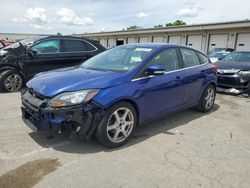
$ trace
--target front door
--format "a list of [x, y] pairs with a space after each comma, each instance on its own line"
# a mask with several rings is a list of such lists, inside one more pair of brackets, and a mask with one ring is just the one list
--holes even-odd
[[165, 67], [166, 73], [162, 75], [156, 76], [149, 78], [149, 81], [145, 85], [145, 116], [149, 119], [171, 111], [177, 110], [179, 108], [183, 105], [183, 94], [184, 96], [183, 79], [184, 75], [182, 70], [179, 70], [180, 66], [179, 63], [179, 59], [175, 48], [171, 48], [163, 51], [156, 55], [147, 65], [147, 67], [151, 65], [160, 65]]
[[32, 78], [35, 74], [55, 69], [61, 67], [60, 64], [60, 40], [56, 39], [50, 39], [38, 43], [31, 47], [34, 54], [33, 56], [28, 55], [27, 58], [28, 58], [26, 62], [25, 63], [25, 72], [27, 76], [28, 79]]

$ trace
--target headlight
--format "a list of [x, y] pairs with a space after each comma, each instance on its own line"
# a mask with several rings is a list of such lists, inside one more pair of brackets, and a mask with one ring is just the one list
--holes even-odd
[[250, 70], [248, 71], [240, 71], [239, 73], [243, 75], [250, 75]]
[[250, 79], [250, 71], [241, 71], [239, 72], [241, 79], [240, 77], [240, 82], [244, 83], [242, 82], [248, 82]]
[[54, 107], [62, 107], [75, 105], [80, 104], [84, 102], [87, 102], [93, 98], [99, 91], [98, 89], [92, 89], [90, 90], [86, 90], [74, 92], [68, 92], [60, 94], [57, 96], [53, 98], [48, 102], [49, 106]]

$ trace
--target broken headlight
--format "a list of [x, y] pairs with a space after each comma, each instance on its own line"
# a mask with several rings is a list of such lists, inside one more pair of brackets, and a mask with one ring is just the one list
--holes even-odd
[[99, 91], [98, 89], [90, 89], [92, 90], [87, 90], [72, 92], [66, 92], [58, 95], [50, 100], [48, 103], [50, 107], [62, 107], [75, 105], [80, 104], [84, 102], [87, 102], [93, 98]]
[[241, 71], [238, 73], [242, 76], [241, 77], [240, 81], [243, 82], [248, 82], [250, 79], [250, 71]]

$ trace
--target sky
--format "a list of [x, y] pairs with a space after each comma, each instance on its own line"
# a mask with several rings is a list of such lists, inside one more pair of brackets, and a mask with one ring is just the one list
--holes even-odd
[[121, 30], [132, 25], [136, 25], [145, 28], [151, 28], [155, 25], [173, 22], [178, 19], [182, 20], [189, 24], [210, 23], [250, 19], [250, 13], [249, 9], [250, 5], [250, 0], [173, 0], [89, 0], [0, 0], [0, 33], [14, 33], [55, 34], [59, 32], [63, 34], [82, 33], [88, 32], [113, 31]]

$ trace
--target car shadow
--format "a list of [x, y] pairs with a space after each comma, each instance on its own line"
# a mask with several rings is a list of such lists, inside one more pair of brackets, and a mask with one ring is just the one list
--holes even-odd
[[78, 137], [70, 138], [68, 134], [59, 135], [55, 132], [34, 132], [28, 133], [31, 137], [36, 143], [45, 148], [52, 148], [57, 151], [71, 153], [86, 154], [102, 152], [111, 152], [122, 149], [137, 144], [146, 140], [156, 135], [163, 133], [172, 136], [176, 134], [175, 132], [171, 132], [171, 130], [181, 126], [185, 125], [194, 120], [202, 117], [203, 116], [208, 115], [216, 111], [221, 107], [217, 104], [215, 104], [212, 110], [208, 113], [202, 113], [195, 111], [191, 109], [179, 112], [173, 114], [146, 124], [137, 127], [137, 128], [128, 143], [121, 147], [113, 149], [106, 148], [97, 143], [94, 139], [90, 140]]

